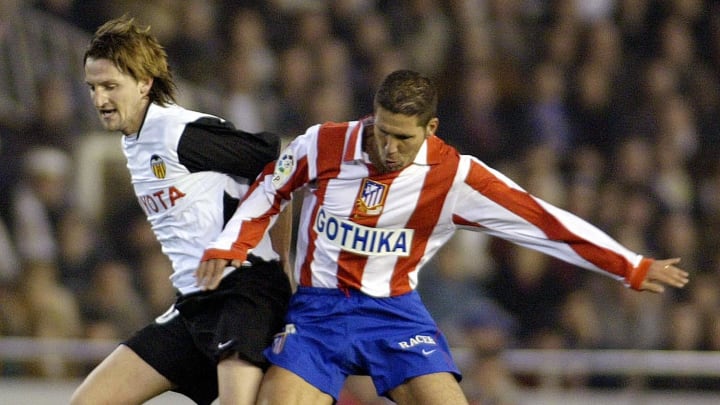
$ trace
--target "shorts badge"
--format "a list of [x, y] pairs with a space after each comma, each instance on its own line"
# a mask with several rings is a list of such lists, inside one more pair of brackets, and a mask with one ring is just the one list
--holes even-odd
[[278, 354], [282, 352], [288, 335], [296, 333], [296, 329], [294, 324], [286, 324], [284, 331], [275, 335], [273, 340], [272, 347], [272, 353]]

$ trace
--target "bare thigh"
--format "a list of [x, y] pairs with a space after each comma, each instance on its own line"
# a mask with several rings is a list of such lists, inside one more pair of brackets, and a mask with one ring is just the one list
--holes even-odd
[[355, 401], [352, 403], [358, 403], [368, 405], [387, 405], [393, 403], [384, 397], [378, 396], [375, 386], [372, 380], [369, 376], [361, 376], [351, 375], [346, 379], [341, 396], [346, 395], [350, 397], [350, 401]]
[[307, 404], [320, 405], [333, 403], [333, 397], [319, 390], [307, 382], [297, 375], [283, 368], [276, 366], [271, 366], [264, 376], [258, 396], [258, 405], [303, 405]]
[[251, 405], [255, 404], [256, 399], [259, 387], [263, 377], [263, 372], [260, 368], [246, 361], [239, 359], [236, 355], [223, 360], [217, 366], [219, 390], [219, 399], [220, 405]]
[[124, 345], [120, 345], [91, 372], [73, 394], [71, 401], [71, 405], [100, 404], [140, 404], [172, 388], [172, 383], [139, 357], [135, 352]]
[[390, 391], [390, 395], [397, 404], [401, 405], [421, 404], [432, 405], [466, 405], [468, 402], [454, 376], [449, 373], [434, 373], [413, 378], [401, 385]]

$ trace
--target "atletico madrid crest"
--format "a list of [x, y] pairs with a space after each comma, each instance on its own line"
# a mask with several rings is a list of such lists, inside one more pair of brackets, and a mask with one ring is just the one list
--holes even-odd
[[361, 187], [359, 194], [357, 198], [356, 207], [359, 211], [366, 215], [380, 215], [383, 209], [387, 192], [387, 185], [365, 178]]

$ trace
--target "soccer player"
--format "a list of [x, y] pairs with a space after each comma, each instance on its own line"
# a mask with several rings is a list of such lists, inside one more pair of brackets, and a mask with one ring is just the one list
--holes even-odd
[[218, 235], [252, 182], [266, 164], [276, 158], [280, 149], [278, 137], [266, 133], [254, 134], [237, 130], [230, 122], [208, 114], [188, 110], [175, 103], [175, 84], [167, 63], [167, 54], [148, 28], [137, 26], [131, 18], [123, 17], [106, 23], [98, 29], [84, 55], [85, 77], [93, 103], [105, 128], [123, 133], [122, 145], [136, 195], [163, 249], [173, 264], [171, 280], [178, 293], [175, 304], [165, 313], [117, 347], [79, 386], [72, 397], [72, 404], [138, 404], [169, 390], [180, 392], [200, 404], [209, 404], [219, 396], [221, 403], [254, 404], [263, 371], [268, 365], [261, 351], [270, 344], [273, 335], [281, 330], [291, 291], [290, 283], [281, 263], [289, 254], [290, 220], [285, 217], [284, 226], [274, 226], [275, 248], [269, 237], [261, 236], [253, 253], [234, 265], [225, 267], [211, 284], [195, 278], [195, 272], [205, 247]]
[[294, 273], [299, 286], [291, 301], [284, 332], [279, 334], [265, 353], [272, 364], [260, 388], [259, 404], [329, 404], [336, 400], [347, 375], [368, 374], [379, 392], [400, 404], [467, 404], [458, 382], [460, 376], [445, 338], [425, 309], [416, 290], [419, 270], [458, 229], [484, 232], [545, 253], [587, 269], [606, 274], [634, 289], [662, 292], [665, 286], [684, 287], [689, 274], [675, 266], [680, 259], [654, 260], [631, 251], [588, 222], [531, 195], [508, 178], [472, 156], [460, 154], [434, 134], [438, 128], [436, 88], [429, 79], [413, 71], [403, 70], [388, 74], [374, 97], [374, 116], [357, 121], [316, 125], [292, 141], [274, 165], [268, 166], [217, 240], [208, 247], [198, 270], [198, 277], [214, 279], [230, 260], [242, 260], [254, 251], [264, 231], [297, 189], [303, 194]]

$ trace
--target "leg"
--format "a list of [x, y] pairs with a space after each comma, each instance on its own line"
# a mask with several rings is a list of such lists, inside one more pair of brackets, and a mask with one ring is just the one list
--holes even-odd
[[341, 403], [344, 396], [352, 403], [371, 405], [387, 405], [391, 403], [387, 398], [378, 396], [377, 392], [372, 380], [369, 376], [363, 376], [351, 375], [346, 379], [340, 401]]
[[172, 388], [172, 383], [144, 361], [134, 352], [125, 345], [120, 345], [90, 373], [73, 394], [71, 401], [72, 405], [97, 404], [140, 404]]
[[333, 403], [333, 397], [319, 390], [295, 374], [283, 368], [276, 366], [271, 366], [264, 378], [258, 396], [258, 405], [298, 405], [309, 404], [320, 405]]
[[435, 373], [416, 377], [410, 379], [403, 384], [391, 390], [390, 395], [396, 403], [403, 405], [420, 404], [436, 405], [453, 404], [469, 404], [454, 376], [449, 373]]
[[219, 390], [219, 399], [221, 405], [251, 405], [255, 404], [259, 387], [263, 377], [262, 369], [246, 361], [240, 359], [235, 355], [222, 360], [217, 366]]

